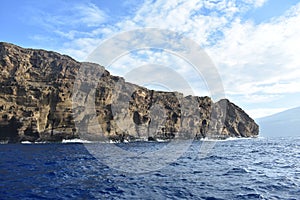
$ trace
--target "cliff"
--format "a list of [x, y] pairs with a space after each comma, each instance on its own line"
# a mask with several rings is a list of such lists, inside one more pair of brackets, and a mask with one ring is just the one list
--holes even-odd
[[[123, 78], [112, 75], [101, 66], [91, 63], [81, 63], [76, 61], [68, 56], [45, 50], [26, 49], [7, 43], [0, 43], [0, 141], [16, 142], [25, 141], [60, 141], [64, 139], [81, 138], [93, 140], [114, 140], [118, 141], [131, 140], [148, 140], [182, 138], [194, 138], [215, 137], [219, 138], [234, 137], [250, 137], [257, 136], [259, 131], [258, 125], [239, 107], [225, 99], [215, 103], [208, 97], [184, 96], [180, 93], [155, 91], [126, 82]], [[94, 76], [94, 85], [89, 85], [90, 81]]]

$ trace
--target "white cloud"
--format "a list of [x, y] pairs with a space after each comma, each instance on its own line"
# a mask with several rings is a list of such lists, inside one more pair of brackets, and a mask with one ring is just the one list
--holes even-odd
[[[80, 38], [84, 38], [88, 37], [102, 40], [112, 36], [115, 32], [126, 31], [143, 27], [152, 27], [172, 30], [191, 38], [203, 46], [207, 46], [216, 42], [222, 34], [224, 28], [228, 27], [237, 14], [248, 10], [252, 7], [261, 6], [266, 0], [248, 0], [237, 2], [233, 0], [203, 1], [192, 0], [188, 1], [182, 0], [174, 1], [158, 0], [156, 1], [146, 0], [143, 5], [137, 11], [134, 16], [129, 16], [115, 25], [98, 26], [105, 21], [106, 15], [103, 11], [93, 4], [79, 5], [75, 6], [71, 9], [66, 6], [60, 9], [56, 15], [52, 16], [45, 15], [41, 18], [45, 19], [43, 23], [49, 26], [49, 24], [55, 24], [56, 27], [60, 24], [75, 26], [81, 24], [90, 27], [94, 27], [94, 29], [84, 32], [85, 31], [74, 27], [69, 30], [61, 30], [57, 28], [56, 33], [70, 40], [68, 43], [70, 44]], [[82, 59], [82, 55], [78, 58]]]
[[247, 113], [252, 117], [255, 119], [257, 119], [268, 116], [272, 115], [276, 113], [284, 111], [289, 109], [293, 107], [284, 107], [282, 108], [265, 108], [251, 109], [247, 110]]
[[[165, 51], [161, 50], [160, 51], [147, 49], [144, 49], [136, 51], [124, 55], [118, 59], [106, 68], [113, 74], [125, 77], [127, 81], [138, 84], [143, 80], [147, 80], [155, 74], [155, 76], [151, 79], [155, 79], [158, 84], [159, 82], [164, 83], [168, 82], [169, 85], [163, 84], [172, 88], [176, 88], [176, 91], [182, 92], [186, 95], [195, 95], [195, 93], [200, 94], [203, 96], [210, 94], [206, 86], [206, 81], [201, 76], [196, 69], [187, 62], [181, 58], [175, 55]], [[153, 66], [153, 69], [148, 74], [148, 72], [140, 74], [139, 77], [130, 75], [129, 77], [128, 74], [135, 74], [136, 76], [136, 71], [141, 72], [146, 72], [142, 70], [144, 69], [149, 70], [149, 66]], [[172, 71], [173, 76], [171, 77], [169, 73]], [[177, 79], [171, 78], [176, 75]], [[175, 81], [180, 77], [180, 81]], [[186, 87], [188, 83], [189, 87]], [[163, 82], [160, 81], [164, 79]], [[157, 66], [161, 66], [160, 68]]]
[[73, 40], [72, 43], [65, 43], [61, 49], [59, 51], [64, 53], [65, 54], [70, 55], [74, 58], [80, 61], [81, 61], [85, 60], [88, 54], [92, 51], [99, 45], [102, 40], [93, 38], [79, 38]]
[[[300, 71], [299, 67], [300, 59], [299, 53], [300, 49], [300, 3], [289, 10], [284, 15], [259, 24], [249, 21], [242, 20], [242, 15], [249, 10], [263, 6], [268, 0], [245, 0], [241, 1], [231, 0], [210, 0], [205, 1], [191, 0], [187, 1], [183, 0], [174, 1], [160, 0], [154, 1], [146, 0], [133, 16], [129, 16], [118, 23], [104, 26], [98, 24], [105, 22], [106, 14], [93, 4], [81, 5], [75, 7], [69, 18], [61, 18], [59, 12], [57, 16], [46, 16], [46, 23], [57, 21], [59, 25], [71, 20], [78, 19], [76, 23], [85, 24], [90, 30], [78, 30], [73, 27], [68, 31], [59, 29], [55, 32], [68, 40], [60, 51], [69, 54], [82, 61], [101, 42], [117, 33], [138, 28], [152, 27], [172, 30], [192, 39], [205, 48], [217, 66], [223, 81], [226, 93], [229, 98], [240, 97], [238, 101], [248, 105], [265, 102], [269, 103], [287, 94], [300, 93]], [[118, 66], [111, 70], [119, 71], [118, 75], [125, 75], [128, 66], [136, 66], [151, 62], [170, 66], [172, 62], [183, 66], [176, 69], [188, 79], [194, 80], [191, 75], [180, 61], [159, 53], [147, 52], [147, 59], [139, 60], [137, 55], [131, 55], [124, 59], [117, 62]], [[281, 107], [293, 107], [298, 105], [289, 105], [287, 101]], [[197, 87], [198, 94], [202, 95], [202, 90]], [[104, 53], [110, 53], [107, 49]]]
[[[64, 54], [67, 54], [76, 59], [80, 61], [86, 59], [87, 55], [93, 51], [102, 40], [100, 36], [104, 37], [114, 32], [114, 28], [111, 26], [103, 26], [108, 17], [104, 11], [100, 9], [95, 5], [91, 3], [84, 4], [80, 3], [75, 4], [68, 2], [61, 2], [59, 8], [52, 12], [48, 12], [41, 10], [32, 10], [30, 12], [33, 16], [33, 21], [41, 26], [52, 34], [56, 35], [56, 42], [52, 35], [52, 39], [53, 43], [59, 44], [56, 50]], [[45, 42], [50, 41], [50, 39], [46, 40], [47, 38], [40, 35], [35, 35], [30, 38], [38, 42]]]
[[98, 7], [93, 4], [89, 3], [91, 4], [85, 4], [77, 5], [74, 10], [75, 13], [76, 11], [78, 16], [77, 19], [79, 22], [86, 25], [90, 27], [93, 26], [93, 27], [98, 26], [104, 22], [105, 22], [107, 17], [104, 11], [100, 10]]
[[253, 6], [257, 7], [255, 8], [263, 6], [268, 0], [247, 0], [248, 3], [253, 4], [255, 5]]
[[95, 5], [91, 3], [81, 3], [61, 2], [55, 9], [51, 8], [50, 11], [36, 8], [27, 8], [27, 12], [30, 18], [29, 22], [33, 25], [37, 25], [42, 28], [46, 30], [53, 36], [53, 33], [62, 38], [72, 41], [82, 37], [95, 36], [94, 31], [100, 28], [106, 22], [108, 17], [106, 13]]
[[262, 94], [270, 100], [277, 98], [276, 94], [283, 94], [300, 92], [300, 72], [299, 68], [300, 58], [298, 54], [300, 51], [300, 26], [298, 25], [300, 21], [300, 3], [283, 16], [265, 23], [256, 25], [250, 22], [235, 21], [232, 25], [224, 30], [225, 39], [219, 42], [217, 46], [213, 46], [208, 50], [211, 56], [217, 64], [224, 80], [225, 88], [228, 94], [242, 94], [246, 96], [259, 96], [256, 94]]

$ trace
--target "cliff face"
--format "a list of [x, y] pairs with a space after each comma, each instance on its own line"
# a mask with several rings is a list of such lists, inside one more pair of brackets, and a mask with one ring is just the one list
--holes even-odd
[[[222, 100], [216, 103], [212, 102], [211, 98], [190, 96], [186, 97], [176, 92], [162, 92], [150, 90], [127, 82], [122, 78], [113, 76], [100, 65], [89, 63], [80, 63], [67, 56], [61, 55], [57, 53], [43, 50], [24, 49], [11, 44], [0, 43], [0, 141], [18, 142], [23, 141], [59, 141], [63, 139], [80, 138], [96, 140], [115, 140], [119, 141], [140, 139], [147, 140], [182, 138], [201, 138], [210, 136], [219, 138], [234, 137], [250, 137], [258, 135], [258, 125], [241, 109], [227, 100]], [[96, 77], [95, 92], [90, 96], [92, 86], [88, 85], [90, 77]], [[92, 105], [91, 112], [87, 112], [90, 101]], [[93, 74], [95, 67], [98, 74]], [[88, 96], [94, 97], [91, 101]]]

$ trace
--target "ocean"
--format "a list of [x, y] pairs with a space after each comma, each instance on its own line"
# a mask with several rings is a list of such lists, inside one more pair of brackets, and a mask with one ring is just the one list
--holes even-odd
[[[178, 149], [171, 149], [176, 147], [164, 142], [140, 142], [113, 144], [95, 143], [84, 143], [14, 144], [0, 144], [0, 199], [203, 199], [210, 200], [247, 199], [276, 199], [285, 200], [300, 199], [300, 137], [294, 138], [267, 138], [241, 139], [213, 142], [215, 141], [193, 141], [183, 153], [177, 155]], [[106, 149], [113, 147], [134, 156], [128, 156], [123, 160], [110, 154], [106, 155]], [[164, 157], [155, 158], [150, 156], [154, 151], [166, 152], [166, 158], [170, 157], [175, 158], [172, 162], [164, 162]], [[201, 153], [201, 145], [213, 144], [205, 154]], [[145, 160], [146, 165], [142, 165]], [[147, 163], [148, 158], [151, 162]]]

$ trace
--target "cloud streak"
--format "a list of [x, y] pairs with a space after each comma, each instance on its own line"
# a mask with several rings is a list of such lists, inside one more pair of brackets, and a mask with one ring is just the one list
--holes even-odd
[[[158, 1], [145, 0], [143, 6], [139, 7], [133, 15], [126, 17], [114, 24], [105, 24], [107, 17], [106, 13], [93, 4], [77, 5], [71, 11], [66, 7], [60, 10], [54, 15], [50, 16], [46, 13], [42, 13], [40, 22], [47, 28], [51, 27], [58, 36], [66, 38], [60, 51], [71, 55], [80, 60], [84, 60], [88, 54], [92, 52], [98, 44], [117, 33], [138, 28], [152, 27], [172, 30], [192, 39], [207, 51], [217, 67], [221, 75], [227, 96], [239, 104], [245, 105], [250, 110], [258, 110], [264, 102], [273, 103], [273, 108], [269, 108], [268, 112], [295, 106], [288, 103], [287, 94], [300, 94], [300, 72], [299, 68], [300, 58], [298, 54], [300, 50], [300, 3], [286, 11], [284, 15], [256, 24], [252, 21], [243, 19], [244, 14], [249, 11], [263, 6], [268, 0], [248, 0], [238, 1], [232, 0], [186, 1], [182, 0], [172, 1], [156, 0]], [[178, 62], [182, 67], [176, 68], [190, 80], [194, 80], [191, 74], [187, 73], [189, 66], [183, 64], [177, 60], [158, 52], [145, 53], [130, 55], [118, 62], [119, 67], [114, 66], [112, 70], [119, 71], [119, 76], [130, 63], [137, 64], [145, 64], [146, 60], [139, 60], [137, 56], [141, 57], [147, 55], [148, 60], [157, 64], [163, 64], [165, 60], [169, 65], [178, 66]], [[278, 98], [285, 102], [283, 106], [278, 103]], [[66, 8], [69, 16], [65, 16]], [[204, 91], [198, 87], [197, 91]], [[70, 24], [67, 28], [63, 25]], [[86, 29], [80, 29], [83, 25]]]
[[296, 93], [300, 92], [299, 88], [300, 80], [300, 71], [298, 68], [300, 62], [300, 58], [297, 54], [300, 50], [300, 37], [299, 35], [300, 27], [296, 25], [300, 22], [300, 4], [299, 4], [279, 18], [273, 19], [268, 22], [256, 25], [251, 22], [246, 22], [236, 21], [229, 27], [224, 30], [224, 39], [220, 41], [218, 45], [212, 46], [209, 50], [210, 54], [214, 59], [218, 66], [221, 73], [226, 74], [228, 78], [224, 80], [226, 91], [230, 94], [258, 95], [269, 95], [270, 99], [276, 98], [276, 94]]

